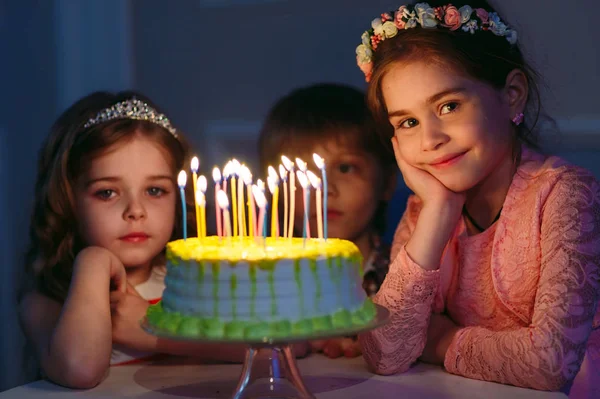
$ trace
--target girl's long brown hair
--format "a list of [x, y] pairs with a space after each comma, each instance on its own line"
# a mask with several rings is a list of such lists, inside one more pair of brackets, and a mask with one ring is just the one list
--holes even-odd
[[[497, 36], [490, 32], [477, 31], [474, 35], [461, 30], [453, 31], [444, 28], [430, 29], [418, 27], [414, 28], [399, 30], [397, 35], [380, 43], [374, 54], [374, 67], [367, 95], [369, 106], [380, 127], [379, 131], [388, 143], [393, 134], [393, 129], [388, 120], [387, 110], [381, 88], [381, 82], [388, 71], [397, 64], [422, 61], [437, 63], [499, 89], [505, 86], [507, 76], [513, 69], [520, 69], [527, 77], [529, 92], [525, 123], [516, 128], [516, 138], [532, 147], [538, 147], [538, 138], [534, 131], [541, 114], [540, 93], [538, 85], [539, 76], [526, 61], [518, 45], [512, 45], [503, 37]], [[469, 4], [473, 9], [482, 8], [490, 12], [495, 11], [486, 0], [461, 1], [431, 0], [427, 3], [432, 7], [443, 6], [449, 3], [458, 8]], [[551, 118], [544, 116], [551, 123]]]
[[[189, 147], [179, 132], [176, 137], [163, 127], [148, 121], [129, 119], [117, 119], [86, 128], [83, 127], [89, 119], [94, 117], [101, 111], [119, 102], [135, 97], [157, 109], [153, 103], [140, 93], [130, 92], [122, 92], [114, 94], [106, 92], [95, 92], [79, 100], [64, 112], [55, 122], [39, 153], [34, 206], [30, 227], [30, 245], [27, 255], [27, 269], [30, 281], [39, 292], [61, 302], [65, 300], [71, 279], [73, 263], [75, 258], [84, 245], [78, 234], [74, 197], [74, 185], [79, 178], [90, 166], [92, 160], [114, 145], [126, 143], [137, 135], [141, 135], [160, 144], [171, 157], [170, 161], [174, 181], [179, 170], [188, 165]], [[182, 236], [181, 206], [177, 206], [175, 223], [172, 239]], [[193, 193], [187, 184], [186, 201], [190, 210], [193, 203]], [[188, 228], [195, 232], [195, 223], [188, 223]], [[188, 215], [194, 215], [188, 211]]]

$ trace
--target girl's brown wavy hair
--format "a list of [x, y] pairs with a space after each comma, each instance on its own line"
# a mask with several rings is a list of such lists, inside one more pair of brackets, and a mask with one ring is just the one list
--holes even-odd
[[[54, 124], [39, 153], [34, 206], [30, 227], [30, 246], [27, 253], [27, 270], [30, 284], [28, 288], [33, 288], [45, 295], [61, 302], [65, 301], [70, 283], [74, 259], [85, 246], [78, 234], [74, 196], [74, 186], [78, 179], [90, 166], [92, 161], [113, 146], [122, 144], [140, 135], [159, 143], [171, 157], [170, 161], [175, 185], [177, 173], [189, 163], [189, 146], [179, 131], [176, 137], [163, 127], [148, 121], [129, 119], [116, 119], [86, 128], [83, 127], [89, 119], [94, 117], [101, 111], [119, 102], [135, 97], [158, 110], [150, 100], [140, 93], [128, 91], [118, 93], [96, 92], [82, 98], [61, 114]], [[183, 228], [181, 206], [176, 206], [176, 216], [172, 239], [181, 238]], [[186, 199], [188, 210], [193, 209], [193, 190], [187, 184]], [[188, 231], [195, 232], [195, 223], [188, 222]], [[155, 259], [156, 265], [164, 259], [164, 252]], [[187, 211], [188, 216], [193, 216], [193, 212]]]
[[[518, 44], [512, 45], [503, 37], [497, 36], [490, 32], [477, 31], [474, 35], [460, 30], [454, 31], [444, 28], [430, 29], [418, 27], [399, 30], [397, 36], [380, 42], [373, 56], [373, 71], [367, 94], [368, 104], [379, 126], [378, 130], [382, 135], [386, 143], [390, 143], [389, 139], [393, 136], [393, 129], [388, 120], [388, 111], [383, 97], [381, 85], [383, 79], [389, 70], [399, 64], [414, 62], [424, 62], [447, 66], [453, 70], [490, 85], [497, 89], [503, 88], [507, 77], [512, 70], [519, 69], [525, 74], [529, 88], [529, 94], [525, 122], [515, 129], [515, 139], [535, 148], [539, 148], [536, 126], [542, 114], [541, 109], [540, 92], [538, 84], [539, 76], [526, 60]], [[473, 9], [482, 8], [490, 12], [495, 11], [486, 0], [475, 0], [467, 1], [431, 0], [427, 2], [432, 7], [444, 6], [450, 3], [458, 8], [469, 4]], [[543, 114], [544, 119], [551, 123], [552, 119]]]

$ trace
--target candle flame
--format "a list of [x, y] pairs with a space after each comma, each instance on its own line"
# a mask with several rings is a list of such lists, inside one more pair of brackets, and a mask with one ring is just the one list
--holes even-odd
[[241, 165], [240, 176], [243, 181], [245, 185], [251, 185], [252, 183], [252, 173], [251, 173], [249, 168], [245, 165]]
[[185, 187], [187, 180], [187, 175], [185, 171], [183, 170], [179, 172], [179, 173], [177, 181], [178, 181], [178, 186], [181, 188]]
[[312, 171], [308, 171], [307, 170], [306, 175], [312, 186], [316, 189], [320, 189], [321, 187], [321, 179], [315, 175]]
[[267, 183], [269, 190], [272, 193], [270, 194], [274, 194], [276, 187], [277, 189], [277, 184], [276, 180], [277, 179], [272, 176], [269, 176], [267, 179]]
[[256, 205], [260, 208], [264, 208], [266, 205], [267, 201], [263, 191], [257, 185], [253, 185], [252, 188], [252, 192], [254, 196]]
[[197, 189], [195, 194], [195, 198], [196, 202], [199, 206], [205, 206], [205, 196], [203, 192], [199, 189]]
[[306, 172], [307, 168], [307, 163], [302, 160], [303, 159], [297, 158], [296, 159], [296, 164], [301, 171]]
[[221, 178], [221, 173], [218, 167], [214, 167], [212, 173], [213, 179], [215, 183], [219, 183], [221, 181], [222, 177]]
[[279, 172], [281, 180], [286, 181], [287, 179], [287, 173], [285, 168], [281, 163], [279, 166]]
[[324, 159], [317, 154], [315, 153], [313, 153], [313, 159], [316, 165], [319, 169], [323, 169], [325, 164], [324, 161]]
[[204, 175], [200, 175], [197, 181], [198, 185], [198, 190], [199, 190], [203, 193], [205, 193], [207, 189], [207, 185], [208, 185], [206, 177]]
[[309, 183], [305, 173], [302, 171], [297, 171], [296, 173], [301, 186], [305, 189], [308, 188]]
[[198, 157], [194, 156], [191, 161], [191, 169], [193, 173], [196, 173], [198, 171], [199, 167], [199, 161]]
[[232, 172], [232, 167], [233, 169], [232, 162], [230, 161], [228, 161], [224, 167], [223, 170], [223, 177], [224, 179], [228, 179], [231, 176]]
[[279, 184], [279, 176], [276, 171], [272, 166], [269, 166], [268, 169], [268, 176], [272, 178], [275, 185]]
[[263, 193], [265, 190], [265, 183], [260, 179], [258, 179], [256, 183], [256, 185]]
[[232, 174], [239, 176], [241, 166], [242, 166], [239, 161], [234, 158], [231, 162], [232, 168]]
[[227, 209], [229, 206], [229, 200], [226, 193], [222, 190], [217, 193], [217, 200], [218, 206], [222, 209]]
[[294, 164], [290, 159], [285, 156], [283, 156], [281, 157], [284, 167], [289, 171], [293, 170], [294, 166]]

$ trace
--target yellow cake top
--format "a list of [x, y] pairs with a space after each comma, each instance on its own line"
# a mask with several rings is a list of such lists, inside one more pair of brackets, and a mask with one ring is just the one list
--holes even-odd
[[167, 258], [171, 260], [181, 259], [186, 260], [209, 261], [222, 261], [237, 262], [243, 260], [251, 262], [285, 259], [315, 259], [321, 257], [329, 258], [334, 257], [361, 257], [360, 251], [355, 244], [347, 240], [331, 238], [325, 240], [319, 239], [285, 238], [276, 238], [270, 237], [266, 238], [266, 242], [261, 238], [256, 239], [247, 237], [224, 237], [210, 236], [202, 239], [196, 237], [174, 241], [167, 243]]

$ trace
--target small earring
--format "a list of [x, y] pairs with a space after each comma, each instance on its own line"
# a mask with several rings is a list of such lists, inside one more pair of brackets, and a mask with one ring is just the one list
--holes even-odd
[[512, 119], [512, 121], [516, 126], [518, 126], [523, 122], [524, 118], [524, 114], [522, 112], [518, 114]]

